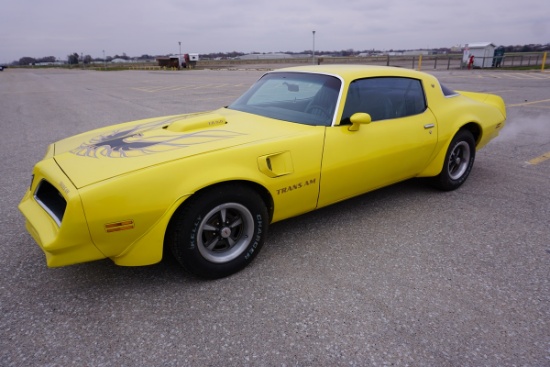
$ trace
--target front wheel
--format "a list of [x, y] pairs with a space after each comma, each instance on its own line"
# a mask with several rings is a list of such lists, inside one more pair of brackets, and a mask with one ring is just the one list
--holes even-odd
[[444, 165], [441, 172], [438, 176], [434, 177], [433, 182], [436, 187], [442, 190], [448, 191], [456, 189], [464, 183], [469, 175], [473, 166], [475, 158], [475, 141], [471, 132], [466, 130], [460, 130], [455, 136], [451, 142], [445, 157]]
[[228, 276], [240, 270], [250, 263], [257, 254], [262, 246], [267, 232], [268, 216], [266, 207], [262, 199], [256, 192], [237, 185], [227, 185], [206, 190], [189, 199], [182, 207], [177, 210], [169, 225], [165, 241], [180, 264], [189, 272], [200, 277], [213, 279]]

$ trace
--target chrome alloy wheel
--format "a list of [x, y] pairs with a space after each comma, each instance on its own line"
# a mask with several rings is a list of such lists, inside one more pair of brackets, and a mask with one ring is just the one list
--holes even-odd
[[467, 171], [469, 164], [471, 152], [470, 151], [470, 147], [466, 141], [460, 141], [453, 149], [449, 157], [447, 168], [448, 169], [449, 177], [453, 180], [457, 180], [461, 178], [463, 174]]
[[197, 237], [197, 245], [198, 249], [204, 258], [214, 263], [226, 263], [238, 257], [248, 246], [253, 239], [254, 227], [254, 220], [250, 211], [243, 205], [236, 203], [224, 203], [212, 209], [202, 220], [198, 228]]

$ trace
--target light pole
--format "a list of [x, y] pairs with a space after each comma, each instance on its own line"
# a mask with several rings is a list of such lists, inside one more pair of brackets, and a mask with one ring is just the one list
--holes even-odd
[[316, 31], [314, 29], [312, 32], [313, 37], [313, 41], [312, 58], [312, 63], [315, 64], [315, 35]]
[[106, 61], [105, 54], [105, 50], [103, 50], [103, 60], [104, 68], [106, 71]]
[[181, 51], [181, 41], [178, 42], [179, 46], [179, 53], [178, 64], [178, 68], [179, 70], [182, 63], [181, 56], [182, 58]]

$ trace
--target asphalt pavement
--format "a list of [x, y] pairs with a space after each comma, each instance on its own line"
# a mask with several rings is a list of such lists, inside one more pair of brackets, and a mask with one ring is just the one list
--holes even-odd
[[550, 366], [550, 158], [550, 113], [550, 73], [537, 71], [467, 70], [433, 71], [448, 88], [501, 94], [508, 106], [508, 122], [500, 137], [478, 152], [471, 176], [459, 190], [445, 193], [432, 189], [421, 180], [403, 182], [324, 209], [272, 225], [263, 250], [249, 267], [230, 277], [208, 282], [190, 277], [170, 258], [154, 266], [129, 268], [119, 267], [107, 260], [54, 269], [47, 268], [43, 254], [27, 232], [17, 206], [30, 183], [32, 167], [42, 157], [49, 143], [90, 129], [141, 118], [214, 109], [229, 104], [263, 74], [262, 70], [121, 71], [110, 72], [46, 69], [6, 69], [0, 76], [0, 366]]

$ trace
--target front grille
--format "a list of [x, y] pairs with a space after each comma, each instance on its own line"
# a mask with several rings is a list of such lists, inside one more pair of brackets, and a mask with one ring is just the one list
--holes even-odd
[[34, 196], [36, 200], [48, 214], [50, 214], [55, 221], [60, 227], [67, 204], [66, 200], [56, 188], [48, 182], [43, 179], [39, 184]]

